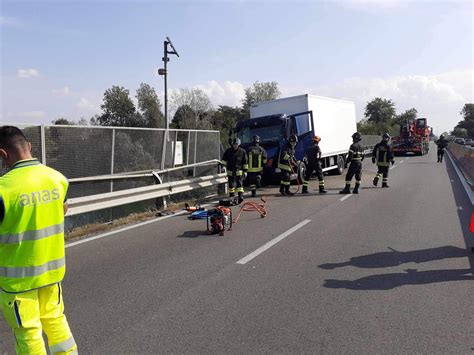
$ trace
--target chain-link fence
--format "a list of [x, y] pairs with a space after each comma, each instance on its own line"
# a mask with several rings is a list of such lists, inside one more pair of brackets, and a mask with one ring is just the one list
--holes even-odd
[[[48, 126], [16, 125], [21, 129], [32, 144], [32, 154], [43, 163], [59, 171], [71, 180], [68, 197], [74, 198], [156, 184], [154, 177], [147, 176], [140, 178], [113, 180], [80, 181], [80, 179], [108, 175], [118, 175], [156, 171], [199, 163], [220, 158], [220, 131], [184, 130], [170, 130], [158, 129], [87, 126], [70, 126], [56, 125]], [[186, 178], [204, 176], [218, 173], [216, 164], [207, 166], [193, 167], [160, 174], [162, 182], [178, 181]], [[112, 218], [110, 209], [75, 217], [79, 220], [92, 221], [106, 221]], [[123, 206], [112, 209], [114, 218], [136, 210], [136, 206]], [[181, 196], [175, 195], [170, 196], [170, 202], [196, 197], [210, 191], [202, 191]], [[155, 201], [147, 201], [137, 204], [142, 211], [144, 206], [153, 208]], [[7, 171], [2, 168], [0, 176]]]

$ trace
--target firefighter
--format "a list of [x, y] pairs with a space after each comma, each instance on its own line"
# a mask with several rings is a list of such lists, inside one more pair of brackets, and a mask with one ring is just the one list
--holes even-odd
[[280, 194], [292, 196], [293, 194], [290, 190], [290, 182], [291, 174], [294, 170], [297, 164], [295, 157], [295, 147], [298, 141], [297, 137], [295, 135], [291, 135], [286, 146], [280, 153], [278, 164], [278, 167], [281, 171]]
[[306, 149], [305, 156], [306, 160], [305, 173], [303, 183], [302, 193], [307, 195], [308, 189], [309, 181], [313, 173], [315, 171], [319, 181], [319, 193], [323, 194], [328, 192], [324, 188], [324, 180], [321, 162], [321, 156], [322, 152], [319, 146], [321, 139], [319, 136], [314, 136], [312, 139], [313, 144]]
[[340, 191], [340, 194], [351, 194], [350, 187], [352, 178], [355, 176], [355, 186], [353, 192], [354, 194], [358, 194], [361, 181], [362, 173], [362, 162], [364, 158], [364, 148], [360, 142], [362, 138], [360, 133], [358, 131], [352, 135], [353, 143], [350, 147], [348, 157], [346, 161], [345, 168], [350, 164], [349, 169], [346, 176], [346, 184], [344, 189]]
[[445, 138], [444, 135], [439, 136], [441, 137], [434, 143], [438, 146], [437, 152], [437, 156], [438, 158], [437, 162], [442, 163], [444, 154], [444, 149], [448, 146], [448, 142]]
[[227, 173], [229, 190], [229, 196], [234, 197], [236, 191], [238, 194], [238, 199], [239, 203], [243, 201], [243, 192], [244, 194], [243, 182], [247, 175], [248, 165], [248, 160], [246, 151], [240, 147], [241, 142], [239, 138], [235, 138], [231, 141], [232, 147], [228, 148], [225, 152], [221, 162], [227, 169]]
[[11, 126], [2, 126], [0, 130], [0, 156], [4, 163], [10, 170], [0, 178], [0, 307], [8, 324], [12, 328], [18, 354], [46, 354], [43, 331], [47, 337], [50, 354], [70, 354], [77, 353], [77, 347], [65, 316], [61, 281], [65, 274], [64, 217], [67, 207], [66, 197], [68, 188], [68, 181], [61, 173], [43, 165], [31, 156], [31, 145], [19, 128]]
[[373, 180], [373, 185], [377, 186], [379, 179], [383, 176], [382, 183], [382, 188], [388, 188], [388, 178], [390, 162], [393, 165], [395, 161], [392, 148], [389, 143], [390, 139], [390, 135], [388, 133], [384, 133], [382, 137], [382, 141], [375, 145], [372, 155], [372, 163], [377, 164], [378, 170], [377, 174]]
[[267, 156], [266, 152], [264, 148], [260, 146], [260, 137], [257, 135], [253, 135], [253, 144], [248, 150], [248, 181], [250, 186], [252, 197], [256, 197], [256, 189], [260, 188], [263, 169], [263, 167], [267, 162]]

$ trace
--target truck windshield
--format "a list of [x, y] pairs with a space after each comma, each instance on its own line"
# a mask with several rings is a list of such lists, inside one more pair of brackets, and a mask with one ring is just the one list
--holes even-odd
[[253, 136], [258, 135], [261, 141], [277, 140], [281, 138], [282, 133], [281, 124], [269, 126], [261, 127], [242, 127], [237, 134], [243, 144], [249, 143], [253, 143]]

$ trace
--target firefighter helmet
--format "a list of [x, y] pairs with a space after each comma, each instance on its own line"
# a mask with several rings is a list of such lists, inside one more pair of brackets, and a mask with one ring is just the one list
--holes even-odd
[[259, 143], [260, 141], [260, 137], [258, 135], [254, 135], [253, 138], [253, 142], [255, 143]]
[[312, 138], [312, 140], [313, 142], [318, 143], [321, 141], [321, 137], [316, 135]]
[[290, 144], [294, 143], [296, 145], [298, 143], [298, 139], [296, 135], [291, 135], [289, 138], [289, 142]]
[[233, 138], [232, 141], [232, 145], [239, 145], [241, 144], [241, 140], [238, 138]]
[[353, 140], [356, 142], [360, 141], [362, 138], [360, 133], [359, 132], [355, 132], [352, 136]]

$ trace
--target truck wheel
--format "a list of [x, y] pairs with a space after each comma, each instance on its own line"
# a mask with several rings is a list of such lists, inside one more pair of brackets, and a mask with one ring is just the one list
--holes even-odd
[[344, 166], [345, 164], [344, 159], [342, 155], [338, 155], [337, 160], [337, 168], [332, 170], [332, 174], [337, 175], [342, 175], [344, 171]]

